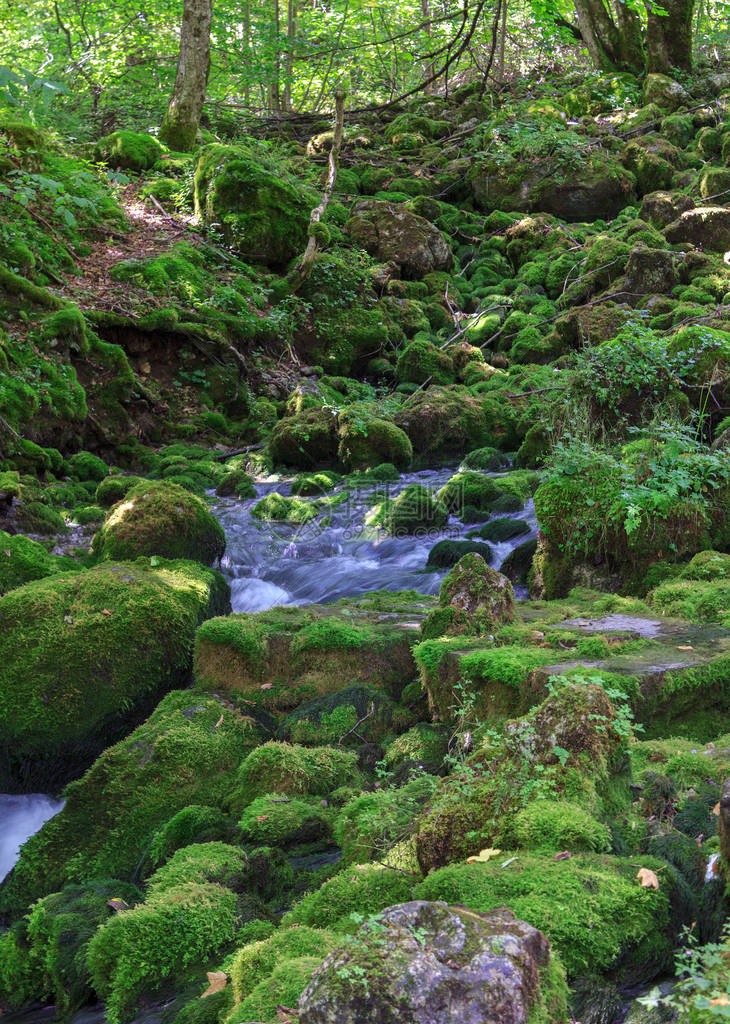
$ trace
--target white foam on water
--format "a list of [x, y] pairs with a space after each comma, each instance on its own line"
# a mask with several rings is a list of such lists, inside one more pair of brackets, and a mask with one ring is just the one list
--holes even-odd
[[21, 846], [42, 827], [44, 823], [60, 811], [65, 803], [43, 794], [33, 794], [11, 795], [0, 794], [0, 882], [4, 879], [18, 860]]

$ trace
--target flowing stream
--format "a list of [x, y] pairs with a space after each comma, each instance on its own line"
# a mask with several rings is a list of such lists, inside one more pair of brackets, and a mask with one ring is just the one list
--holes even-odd
[[[227, 550], [221, 566], [231, 585], [234, 612], [259, 612], [278, 605], [327, 603], [371, 591], [413, 589], [426, 594], [436, 594], [447, 569], [426, 569], [429, 551], [440, 539], [463, 539], [481, 524], [466, 525], [452, 515], [442, 530], [416, 535], [390, 537], [368, 526], [365, 517], [386, 490], [391, 497], [413, 482], [435, 491], [455, 473], [455, 467], [403, 474], [397, 483], [375, 484], [353, 490], [341, 485], [322, 497], [336, 496], [348, 490], [349, 498], [302, 526], [257, 520], [251, 510], [262, 497], [274, 491], [288, 496], [292, 481], [257, 482], [255, 499], [222, 501], [215, 511], [226, 533]], [[536, 536], [537, 526], [531, 500], [524, 510], [509, 517], [527, 521], [531, 531], [504, 543], [492, 544], [492, 564], [496, 569], [516, 546]], [[482, 522], [495, 518], [485, 514]]]
[[[462, 539], [481, 524], [464, 524], [452, 515], [443, 529], [419, 535], [388, 536], [366, 524], [367, 513], [385, 494], [394, 497], [409, 483], [419, 483], [434, 492], [454, 474], [454, 467], [403, 474], [396, 483], [370, 485], [352, 490], [342, 484], [321, 497], [341, 496], [347, 488], [349, 496], [339, 504], [325, 508], [317, 518], [302, 526], [259, 520], [252, 516], [253, 506], [264, 496], [274, 491], [288, 496], [292, 480], [278, 478], [256, 483], [256, 497], [249, 500], [221, 500], [214, 510], [225, 530], [228, 550], [221, 566], [231, 585], [234, 612], [259, 612], [278, 605], [326, 603], [378, 589], [394, 590], [413, 589], [426, 594], [436, 594], [447, 569], [425, 569], [429, 551], [441, 538]], [[20, 846], [63, 806], [63, 802], [42, 794], [0, 795], [0, 882], [18, 859]], [[537, 526], [531, 501], [524, 510], [510, 517], [527, 521], [531, 531], [504, 543], [491, 544], [493, 555], [491, 563], [496, 569], [515, 547], [536, 535]], [[492, 517], [485, 513], [482, 523]]]
[[64, 802], [42, 794], [0, 795], [0, 882], [4, 879], [18, 859], [20, 848], [27, 839], [38, 831], [44, 823], [60, 811]]

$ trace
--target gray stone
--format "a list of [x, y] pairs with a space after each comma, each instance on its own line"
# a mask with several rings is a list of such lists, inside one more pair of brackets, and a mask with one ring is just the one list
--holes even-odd
[[457, 1024], [526, 1024], [532, 1013], [542, 1013], [540, 1020], [564, 1021], [565, 991], [561, 985], [548, 993], [541, 989], [541, 973], [550, 960], [549, 942], [542, 933], [502, 908], [485, 914], [436, 902], [413, 901], [386, 909], [375, 922], [364, 925], [352, 942], [329, 954], [298, 1002], [300, 1024]]
[[378, 260], [384, 262], [391, 261], [397, 265], [405, 278], [417, 279], [432, 271], [449, 270], [453, 264], [453, 258], [448, 244], [442, 233], [429, 221], [413, 213], [403, 204], [367, 199], [355, 204], [352, 217], [347, 223], [346, 230], [352, 238]]
[[730, 209], [723, 207], [699, 207], [685, 212], [665, 229], [665, 236], [670, 243], [690, 243], [711, 251], [723, 252], [730, 249]]

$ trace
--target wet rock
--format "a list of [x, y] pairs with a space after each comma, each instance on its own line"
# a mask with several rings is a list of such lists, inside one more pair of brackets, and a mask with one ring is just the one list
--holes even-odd
[[501, 573], [489, 567], [480, 555], [472, 553], [464, 556], [445, 579], [442, 585], [440, 596], [441, 603], [463, 611], [468, 615], [473, 616], [480, 612], [485, 613], [490, 622], [496, 627], [507, 621], [511, 621], [514, 616], [514, 595], [510, 581]]
[[369, 199], [358, 202], [353, 209], [353, 215], [347, 225], [347, 231], [354, 241], [361, 245], [375, 258], [384, 262], [392, 261], [399, 266], [404, 277], [417, 280], [432, 271], [449, 270], [454, 262], [446, 239], [433, 224], [411, 212], [404, 205]]
[[525, 1024], [530, 1019], [561, 1021], [565, 1012], [565, 991], [563, 979], [550, 983], [546, 976], [551, 953], [546, 937], [505, 909], [483, 914], [441, 903], [415, 901], [385, 909], [374, 925], [365, 924], [352, 944], [330, 953], [299, 1000], [300, 1024], [445, 1024], [450, 1021], [468, 1024], [498, 1021], [502, 1024]]
[[712, 251], [724, 252], [730, 248], [730, 210], [724, 207], [700, 207], [685, 212], [665, 229], [665, 236], [670, 243], [690, 243]]

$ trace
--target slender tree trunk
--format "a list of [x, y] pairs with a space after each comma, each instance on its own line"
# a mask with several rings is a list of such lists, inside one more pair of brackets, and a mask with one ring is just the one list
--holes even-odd
[[502, 0], [502, 11], [501, 32], [499, 44], [497, 78], [499, 82], [504, 82], [505, 78], [505, 52], [507, 29], [507, 0]]
[[692, 25], [694, 6], [694, 0], [662, 0], [661, 6], [667, 12], [662, 16], [647, 5], [647, 28], [648, 72], [653, 73], [671, 73], [672, 69], [690, 70], [692, 66]]
[[[251, 19], [250, 0], [244, 0], [243, 19], [244, 51], [247, 64], [247, 68], [250, 68], [251, 30]], [[244, 100], [246, 107], [250, 106], [250, 84], [248, 76], [245, 81], [244, 90]]]
[[206, 93], [210, 64], [210, 36], [212, 12], [212, 0], [184, 0], [184, 6], [180, 37], [180, 49], [175, 83], [172, 96], [160, 132], [160, 139], [174, 150], [184, 152], [194, 148], [197, 133]]
[[272, 0], [273, 6], [272, 10], [273, 16], [273, 32], [274, 36], [273, 45], [273, 71], [272, 80], [270, 86], [270, 106], [273, 111], [278, 112], [281, 110], [280, 88], [280, 66], [279, 47], [280, 29], [279, 0]]
[[[430, 4], [429, 0], [421, 0], [421, 9], [425, 33], [430, 42], [432, 32], [431, 18], [430, 11]], [[433, 81], [435, 66], [434, 61], [432, 60], [426, 64], [425, 71], [427, 80], [424, 90], [427, 94], [435, 91], [435, 81]]]
[[288, 0], [287, 7], [287, 48], [285, 56], [284, 69], [284, 95], [283, 106], [285, 111], [291, 111], [291, 104], [293, 73], [293, 56], [296, 27], [296, 15], [295, 0]]

